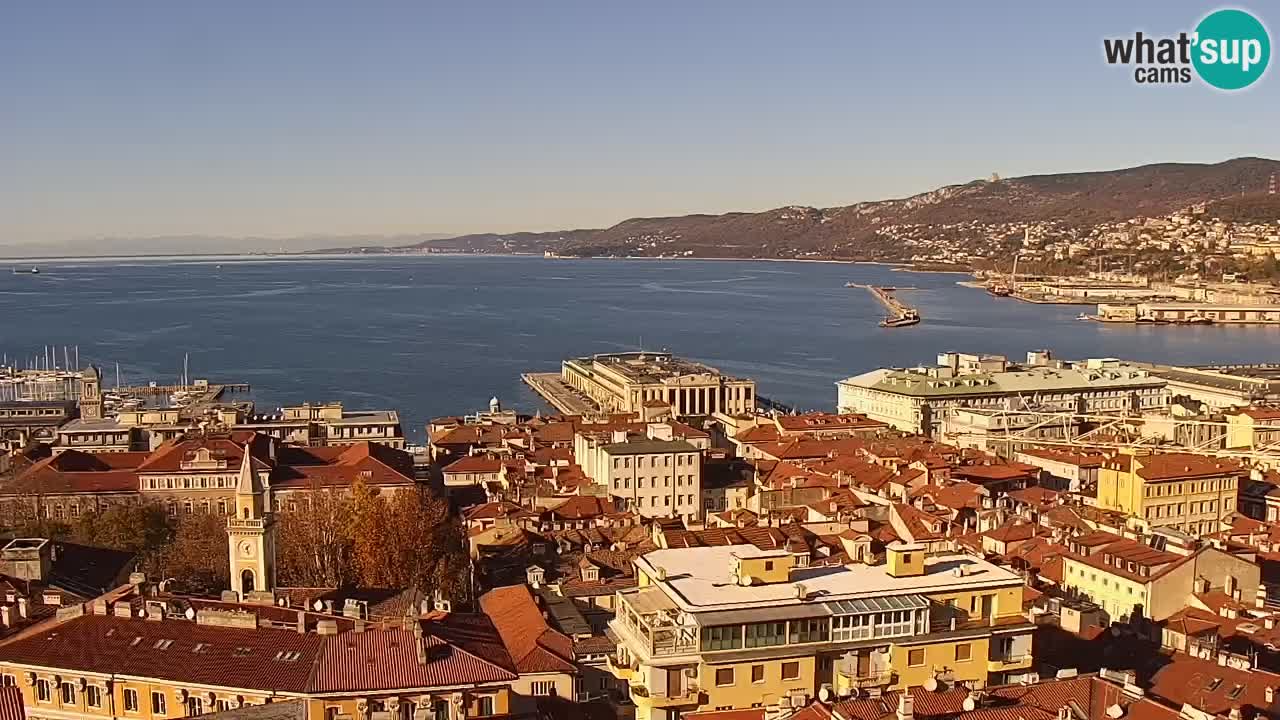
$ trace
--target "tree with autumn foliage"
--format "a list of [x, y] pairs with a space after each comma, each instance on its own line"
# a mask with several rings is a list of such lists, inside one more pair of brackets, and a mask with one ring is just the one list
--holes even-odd
[[172, 542], [153, 553], [146, 564], [148, 574], [159, 579], [173, 578], [179, 580], [188, 591], [198, 591], [208, 593], [217, 593], [229, 586], [230, 578], [227, 527], [225, 516], [213, 514], [185, 515], [178, 523]]
[[354, 576], [351, 566], [351, 498], [344, 488], [324, 487], [314, 483], [306, 500], [297, 511], [281, 513], [277, 516], [277, 571], [280, 584], [302, 587], [339, 587], [353, 582]]

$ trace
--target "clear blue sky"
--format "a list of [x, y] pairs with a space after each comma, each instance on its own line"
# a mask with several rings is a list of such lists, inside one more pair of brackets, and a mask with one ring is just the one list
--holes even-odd
[[[0, 244], [108, 236], [509, 231], [607, 225], [630, 216], [761, 209], [789, 204], [826, 206], [909, 194], [982, 176], [1113, 168], [1169, 160], [1212, 162], [1243, 155], [1280, 156], [1277, 68], [1247, 93], [1228, 95], [1195, 86], [1137, 87], [1129, 71], [1102, 63], [1102, 37], [1188, 29], [1215, 4], [1176, 2], [760, 2], [741, 0], [718, 2], [362, 2], [318, 0], [182, 2], [12, 2], [0, 4]], [[1265, 4], [1252, 8], [1277, 27]]]

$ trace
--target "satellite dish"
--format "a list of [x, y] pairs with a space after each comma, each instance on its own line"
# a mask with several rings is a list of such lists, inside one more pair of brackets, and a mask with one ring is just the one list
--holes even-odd
[[188, 607], [184, 613], [184, 615], [188, 620], [192, 620], [196, 617], [196, 612], [193, 607]]
[[738, 584], [743, 587], [747, 587], [751, 586], [753, 582], [753, 577], [746, 575], [738, 575]]
[[826, 703], [830, 701], [832, 696], [832, 692], [829, 686], [823, 685], [820, 689], [818, 695], [819, 699], [823, 702]]
[[318, 599], [313, 603], [313, 607], [316, 612], [321, 612], [324, 608], [324, 603]]
[[930, 692], [935, 692], [938, 690], [939, 686], [938, 680], [934, 677], [929, 677], [923, 684], [924, 689]]
[[972, 695], [968, 695], [962, 702], [962, 708], [967, 712], [973, 712], [976, 708], [977, 704]]
[[1124, 715], [1124, 709], [1118, 704], [1112, 704], [1106, 708], [1105, 714], [1113, 720], [1117, 720]]

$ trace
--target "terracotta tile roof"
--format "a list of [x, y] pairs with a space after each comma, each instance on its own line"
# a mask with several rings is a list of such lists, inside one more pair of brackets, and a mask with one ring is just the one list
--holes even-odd
[[900, 520], [914, 542], [941, 539], [948, 524], [945, 520], [904, 503], [894, 503], [891, 510]]
[[1247, 472], [1234, 460], [1184, 453], [1157, 453], [1152, 455], [1137, 457], [1138, 468], [1136, 474], [1147, 480], [1161, 481], [1185, 478], [1214, 477], [1226, 475], [1241, 475]]
[[1280, 675], [1258, 670], [1242, 670], [1180, 653], [1165, 656], [1166, 662], [1150, 679], [1148, 694], [1176, 706], [1188, 703], [1203, 711], [1222, 716], [1228, 715], [1233, 707], [1240, 707], [1246, 720], [1259, 714], [1274, 718], [1277, 714], [1273, 703], [1266, 702], [1265, 693], [1267, 688], [1280, 687]]
[[856, 414], [834, 414], [822, 412], [814, 412], [797, 415], [781, 415], [776, 418], [776, 422], [785, 430], [792, 431], [818, 431], [836, 429], [863, 428], [883, 428], [887, 426], [883, 423], [871, 419], [864, 415]]
[[546, 622], [536, 600], [524, 584], [493, 589], [480, 598], [481, 608], [493, 623], [520, 673], [564, 672], [569, 673], [575, 672], [573, 643], [570, 638], [552, 629]]
[[501, 458], [491, 455], [470, 455], [459, 459], [444, 467], [441, 472], [448, 474], [465, 472], [476, 473], [497, 473], [503, 468], [503, 462]]
[[1016, 502], [1042, 508], [1052, 506], [1057, 504], [1061, 494], [1050, 489], [1037, 486], [1032, 486], [1007, 492], [1008, 497]]
[[346, 446], [324, 447], [306, 447], [282, 446], [277, 453], [275, 469], [271, 472], [270, 481], [273, 489], [307, 488], [314, 483], [349, 485], [358, 478], [367, 484], [375, 486], [410, 485], [414, 483], [413, 457], [406, 452], [382, 444], [365, 441]]
[[514, 665], [493, 625], [484, 616], [444, 615], [419, 621], [427, 662], [419, 662], [417, 639], [414, 631], [399, 629], [374, 629], [328, 636], [324, 651], [316, 666], [314, 678], [309, 688], [311, 692], [357, 692], [509, 682], [517, 677]]
[[1020, 479], [1030, 479], [1039, 474], [1039, 468], [1020, 463], [1007, 463], [1003, 464], [983, 465], [969, 465], [953, 468], [950, 473], [954, 477], [970, 480], [979, 484], [999, 482]]
[[43, 459], [29, 467], [15, 480], [6, 486], [6, 490], [17, 493], [36, 491], [45, 494], [137, 492], [140, 487], [136, 471], [150, 454], [141, 452], [113, 453], [88, 453], [76, 450], [67, 450]]
[[733, 437], [737, 442], [748, 444], [776, 443], [781, 440], [782, 436], [777, 427], [772, 424], [760, 424], [739, 432]]
[[856, 454], [865, 446], [866, 441], [854, 438], [828, 440], [801, 437], [793, 439], [758, 445], [758, 450], [766, 456], [780, 460], [811, 459], [848, 454]]
[[[322, 652], [323, 637], [313, 634], [300, 634], [293, 630], [224, 628], [176, 620], [155, 621], [111, 616], [84, 615], [13, 641], [3, 648], [6, 662], [87, 672], [112, 673], [211, 686], [292, 692], [305, 692], [313, 666]], [[299, 653], [296, 660], [277, 659], [281, 653]]]
[[577, 495], [569, 498], [564, 502], [548, 510], [547, 515], [554, 520], [582, 520], [598, 518], [617, 511], [612, 500], [593, 496], [585, 496]]
[[992, 530], [985, 533], [986, 536], [994, 540], [1007, 543], [1012, 542], [1025, 541], [1030, 539], [1037, 533], [1037, 526], [1030, 523], [1016, 521]]

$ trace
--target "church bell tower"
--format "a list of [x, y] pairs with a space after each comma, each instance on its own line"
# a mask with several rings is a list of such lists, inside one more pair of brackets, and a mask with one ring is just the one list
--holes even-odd
[[253, 466], [250, 444], [245, 444], [235, 497], [235, 515], [227, 519], [227, 526], [230, 561], [231, 588], [242, 601], [247, 600], [251, 593], [273, 591], [275, 579], [275, 520], [270, 508], [270, 495]]
[[89, 365], [80, 375], [80, 387], [79, 406], [81, 418], [85, 420], [102, 420], [104, 415], [103, 398], [101, 392], [101, 375], [98, 369], [93, 365]]

